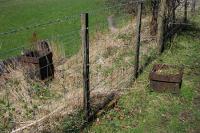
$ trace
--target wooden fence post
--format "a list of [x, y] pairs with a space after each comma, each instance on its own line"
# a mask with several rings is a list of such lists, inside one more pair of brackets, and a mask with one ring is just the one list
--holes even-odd
[[193, 16], [194, 15], [196, 6], [196, 0], [192, 0], [191, 8], [191, 12]]
[[83, 79], [84, 95], [84, 110], [86, 122], [90, 121], [89, 120], [90, 112], [90, 88], [89, 71], [89, 22], [88, 13], [84, 13], [82, 14], [81, 14], [82, 36], [83, 53]]
[[159, 52], [161, 55], [164, 50], [164, 41], [165, 27], [165, 16], [166, 12], [167, 0], [161, 0], [160, 3], [160, 12], [158, 16], [158, 39], [157, 39], [159, 47]]
[[187, 12], [188, 0], [185, 0], [184, 9], [184, 21], [186, 24], [187, 20]]
[[142, 16], [142, 10], [143, 2], [139, 2], [138, 5], [138, 11], [137, 18], [136, 33], [136, 42], [135, 55], [135, 59], [134, 74], [134, 79], [138, 78], [139, 68], [139, 62], [140, 48], [140, 41], [141, 37], [140, 33], [141, 35], [141, 30]]

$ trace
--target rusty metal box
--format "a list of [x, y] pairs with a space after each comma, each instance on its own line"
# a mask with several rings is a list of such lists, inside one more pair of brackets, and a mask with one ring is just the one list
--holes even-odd
[[30, 51], [23, 55], [22, 57], [22, 61], [30, 77], [33, 78], [35, 77], [41, 79], [39, 80], [44, 80], [48, 78], [53, 78], [54, 76], [54, 71], [53, 58], [52, 60], [53, 55], [52, 52], [48, 52], [34, 51]]
[[[150, 81], [150, 87], [155, 91], [160, 92], [164, 92], [179, 93], [181, 88], [182, 83], [183, 71], [183, 66], [179, 67], [179, 66], [172, 65], [160, 64], [155, 64], [151, 72], [150, 73], [149, 77]], [[167, 73], [162, 73], [162, 71], [170, 71], [170, 69], [173, 69], [177, 71], [175, 72], [172, 71]]]

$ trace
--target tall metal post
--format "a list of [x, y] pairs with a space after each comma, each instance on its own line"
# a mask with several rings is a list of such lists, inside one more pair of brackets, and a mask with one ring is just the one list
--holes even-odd
[[139, 2], [138, 5], [138, 10], [137, 19], [136, 34], [136, 43], [135, 54], [135, 58], [134, 73], [134, 79], [138, 78], [139, 67], [139, 63], [140, 49], [140, 41], [141, 37], [140, 33], [141, 35], [141, 30], [142, 16], [142, 10], [143, 2]]

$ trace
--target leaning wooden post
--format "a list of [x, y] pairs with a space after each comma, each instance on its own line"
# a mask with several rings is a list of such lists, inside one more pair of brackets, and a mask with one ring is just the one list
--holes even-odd
[[188, 0], [185, 0], [184, 9], [184, 21], [186, 24], [187, 20], [187, 12]]
[[90, 88], [89, 71], [89, 22], [88, 13], [83, 13], [82, 15], [81, 13], [81, 17], [82, 33], [82, 37], [83, 53], [83, 79], [84, 95], [84, 110], [86, 122], [90, 121], [89, 120], [90, 110]]
[[139, 2], [138, 5], [138, 11], [137, 18], [136, 33], [136, 42], [135, 55], [135, 59], [134, 74], [134, 78], [135, 80], [138, 76], [139, 68], [139, 60], [140, 46], [141, 33], [141, 29], [142, 15], [142, 10], [143, 2]]
[[157, 42], [159, 46], [159, 52], [161, 55], [164, 50], [164, 41], [165, 27], [165, 17], [167, 2], [167, 0], [161, 0], [160, 5], [160, 12], [158, 16], [158, 34], [157, 39], [158, 37], [157, 41], [159, 42]]

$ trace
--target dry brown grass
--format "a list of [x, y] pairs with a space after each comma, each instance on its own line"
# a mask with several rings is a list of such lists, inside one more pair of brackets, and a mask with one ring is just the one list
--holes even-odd
[[[22, 69], [20, 69], [13, 71], [9, 74], [4, 76], [1, 80], [1, 90], [0, 94], [3, 98], [6, 93], [5, 90], [9, 92], [7, 96], [9, 100], [10, 104], [16, 110], [12, 111], [15, 130], [16, 129], [30, 124], [30, 126], [25, 129], [24, 128], [24, 132], [35, 132], [34, 128], [39, 130], [37, 132], [47, 129], [46, 128], [50, 129], [54, 127], [55, 121], [59, 122], [63, 117], [63, 116], [72, 112], [76, 108], [80, 108], [82, 105], [83, 90], [82, 83], [82, 49], [77, 54], [70, 58], [65, 61], [62, 65], [56, 66], [55, 77], [52, 81], [48, 83], [36, 82], [32, 80], [27, 78]], [[134, 58], [132, 53], [134, 49], [134, 30], [135, 25], [132, 23], [130, 21], [128, 25], [120, 29], [114, 33], [97, 33], [93, 40], [90, 43], [90, 54], [91, 88], [91, 95], [104, 94], [108, 94], [119, 89], [123, 88], [127, 83], [131, 77], [133, 69], [133, 64]], [[47, 99], [48, 100], [38, 97], [36, 97], [32, 91], [35, 84], [39, 86], [39, 87], [44, 86], [49, 90], [49, 93], [54, 95]], [[51, 42], [51, 48], [54, 54], [54, 62], [60, 61], [60, 59], [64, 57], [63, 53], [57, 42]], [[151, 39], [147, 40], [143, 37], [142, 40], [146, 45], [140, 49], [144, 53], [148, 53], [148, 47], [155, 47], [155, 40]], [[143, 23], [144, 23], [146, 28], [143, 28], [142, 33], [144, 35], [149, 35], [149, 31], [147, 23], [149, 18], [145, 18]], [[131, 36], [131, 38], [129, 41], [125, 41], [118, 36], [120, 35]], [[52, 116], [48, 116], [48, 118], [42, 119], [45, 116], [52, 113], [51, 112], [57, 110], [57, 112], [52, 114]], [[32, 125], [29, 123], [33, 123], [37, 120], [41, 120], [39, 122]]]

